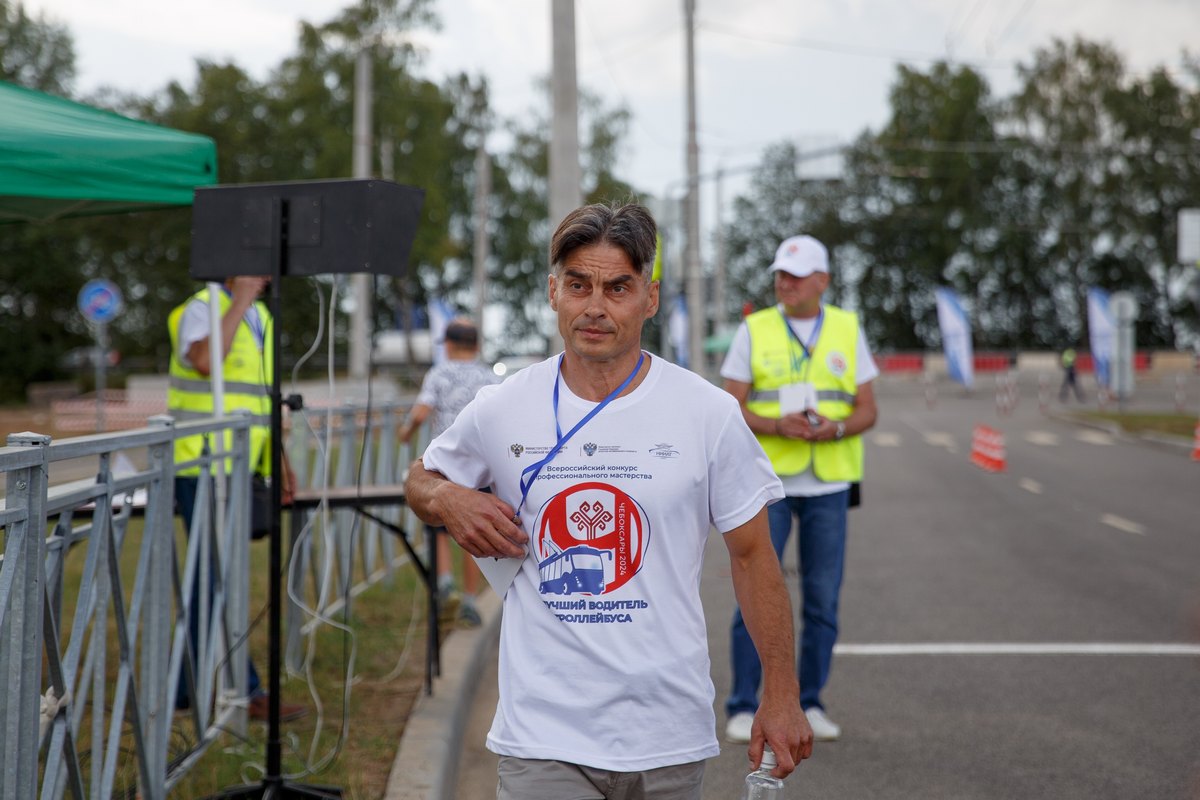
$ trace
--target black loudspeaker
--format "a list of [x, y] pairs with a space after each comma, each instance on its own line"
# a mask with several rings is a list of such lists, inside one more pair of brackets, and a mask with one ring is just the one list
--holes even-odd
[[192, 247], [190, 275], [197, 280], [218, 281], [240, 275], [273, 275], [273, 207], [275, 199], [281, 200], [283, 237], [287, 244], [283, 276], [305, 276], [334, 273], [368, 273], [399, 276], [405, 275], [424, 197], [423, 189], [375, 179], [352, 179], [228, 185], [199, 188], [195, 191], [192, 218]]

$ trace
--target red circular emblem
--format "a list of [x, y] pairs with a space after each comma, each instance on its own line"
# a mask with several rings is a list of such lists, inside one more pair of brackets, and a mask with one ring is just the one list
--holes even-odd
[[[609, 484], [592, 481], [577, 484], [556, 495], [541, 508], [536, 525], [535, 545], [539, 563], [542, 567], [548, 591], [560, 591], [555, 582], [561, 571], [554, 563], [565, 558], [591, 564], [594, 570], [604, 570], [602, 583], [598, 577], [585, 588], [577, 581], [575, 587], [590, 594], [602, 594], [620, 588], [641, 569], [649, 538], [648, 524], [644, 510], [628, 494]], [[564, 582], [562, 588], [563, 593], [573, 590]]]

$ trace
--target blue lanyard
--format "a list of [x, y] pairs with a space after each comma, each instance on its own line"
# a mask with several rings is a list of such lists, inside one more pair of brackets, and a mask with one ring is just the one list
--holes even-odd
[[[798, 359], [794, 348], [788, 348], [792, 363], [793, 375], [799, 375], [801, 380], [806, 380], [809, 366], [822, 328], [824, 311], [823, 306], [820, 306], [817, 319], [808, 344], [804, 343], [781, 310], [780, 314], [786, 329], [791, 337], [800, 347], [803, 354], [803, 359]], [[801, 374], [801, 365], [803, 365], [803, 374]]]
[[589, 422], [607, 405], [626, 389], [641, 369], [646, 353], [642, 351], [633, 371], [622, 383], [594, 407], [572, 428], [564, 436], [558, 421], [559, 389], [563, 356], [560, 355], [552, 397], [552, 406], [555, 423], [557, 440], [554, 446], [546, 457], [522, 471], [519, 483], [521, 491], [521, 500], [515, 512], [519, 516], [532, 485], [539, 475], [542, 468], [551, 462], [569, 439]]

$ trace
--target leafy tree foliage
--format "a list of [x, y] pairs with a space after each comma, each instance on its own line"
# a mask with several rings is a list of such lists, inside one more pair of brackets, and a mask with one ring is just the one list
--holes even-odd
[[[487, 82], [467, 75], [454, 76], [440, 85], [421, 76], [420, 54], [410, 45], [412, 30], [437, 24], [431, 0], [358, 0], [325, 24], [302, 24], [295, 50], [261, 81], [233, 62], [200, 61], [192, 84], [173, 82], [146, 98], [104, 89], [89, 102], [141, 119], [210, 136], [217, 142], [219, 181], [228, 184], [348, 177], [352, 158], [354, 64], [362, 50], [371, 54], [374, 102], [372, 174], [423, 188], [425, 199], [406, 279], [377, 278], [373, 322], [377, 328], [408, 323], [411, 309], [435, 294], [469, 302], [474, 223], [475, 149], [488, 130], [504, 128], [510, 147], [492, 155], [494, 188], [487, 225], [490, 236], [492, 299], [514, 308], [506, 335], [517, 342], [547, 330], [542, 315], [549, 230], [546, 222], [547, 124], [543, 115], [530, 114], [517, 123], [499, 120], [490, 108]], [[190, 250], [190, 209], [28, 226], [0, 227], [0, 310], [0, 353], [9, 379], [2, 390], [16, 396], [29, 381], [65, 376], [55, 358], [69, 348], [90, 344], [89, 330], [75, 310], [75, 296], [86, 279], [107, 276], [126, 294], [126, 309], [109, 328], [113, 343], [137, 370], [165, 370], [169, 354], [165, 324], [168, 312], [200, 287], [187, 276]], [[6, 79], [65, 94], [75, 71], [69, 32], [0, 1], [0, 66]], [[584, 101], [585, 178], [588, 197], [623, 198], [633, 193], [612, 171], [629, 116], [623, 109], [606, 109], [595, 98]], [[285, 280], [282, 328], [284, 363], [308, 349], [318, 325], [318, 290], [327, 298], [334, 287], [343, 306], [347, 293], [344, 279]], [[343, 312], [332, 333], [344, 354], [347, 320]], [[323, 347], [311, 365], [319, 368]]]
[[873, 344], [881, 350], [934, 347], [939, 338], [932, 290], [941, 284], [958, 288], [973, 315], [977, 347], [1004, 348], [1086, 345], [1085, 291], [1092, 286], [1133, 291], [1142, 309], [1137, 332], [1139, 346], [1179, 346], [1197, 338], [1195, 269], [1175, 263], [1176, 211], [1200, 203], [1199, 72], [1192, 61], [1182, 81], [1162, 68], [1143, 78], [1129, 77], [1118, 54], [1107, 46], [1079, 40], [1053, 42], [1020, 68], [1021, 87], [1009, 98], [994, 99], [985, 80], [969, 67], [936, 64], [926, 72], [900, 66], [891, 94], [892, 117], [878, 133], [866, 132], [844, 151], [844, 174], [837, 183], [815, 184], [795, 179], [795, 149], [785, 144], [767, 149], [748, 195], [737, 199], [727, 236], [733, 268], [734, 303], [772, 301], [765, 269], [777, 241], [803, 230], [827, 242], [834, 254], [834, 300], [858, 308]]
[[69, 33], [63, 26], [46, 19], [44, 15], [29, 16], [22, 3], [0, 0], [0, 80], [41, 91], [62, 95], [67, 94], [75, 75], [75, 59], [73, 43]]

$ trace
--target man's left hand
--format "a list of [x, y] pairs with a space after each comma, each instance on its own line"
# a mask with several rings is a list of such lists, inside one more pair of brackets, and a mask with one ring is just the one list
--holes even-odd
[[832, 441], [836, 439], [837, 427], [836, 422], [818, 414], [814, 414], [819, 423], [815, 426], [809, 425], [798, 427], [797, 434], [799, 438], [812, 443]]
[[805, 759], [811, 757], [813, 745], [813, 733], [797, 699], [789, 698], [774, 702], [764, 696], [754, 720], [748, 754], [751, 765], [756, 768], [761, 760], [764, 744], [769, 744], [776, 755], [777, 766], [772, 774], [779, 778], [786, 778]]

